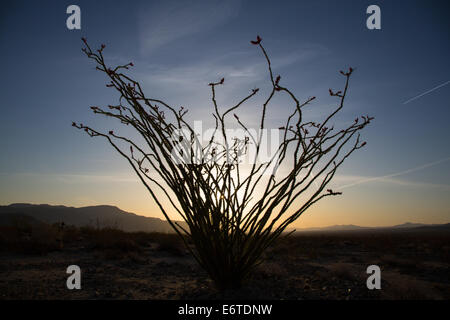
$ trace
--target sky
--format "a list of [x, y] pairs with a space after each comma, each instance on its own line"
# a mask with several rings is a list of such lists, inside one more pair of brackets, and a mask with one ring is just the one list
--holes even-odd
[[[351, 66], [355, 69], [341, 120], [353, 120], [356, 116], [368, 114], [376, 118], [362, 134], [367, 146], [353, 154], [340, 169], [332, 185], [334, 190], [343, 192], [343, 196], [326, 198], [296, 220], [295, 227], [318, 227], [339, 224], [382, 226], [411, 222], [428, 223], [450, 223], [450, 160], [448, 119], [450, 115], [449, 1], [365, 1], [361, 0], [319, 1], [131, 1], [12, 1], [4, 3], [0, 15], [0, 51], [2, 56], [0, 139], [0, 205], [20, 202], [58, 204], [76, 207], [101, 204], [115, 205], [126, 211], [162, 218], [161, 213], [130, 167], [104, 140], [91, 138], [71, 127], [72, 121], [86, 123], [105, 130], [119, 128], [118, 123], [92, 115], [89, 106], [114, 104], [118, 97], [105, 85], [106, 79], [81, 52], [83, 36], [96, 47], [104, 43], [107, 62], [113, 64], [133, 62], [135, 66], [130, 74], [141, 82], [147, 95], [161, 98], [174, 105], [188, 107], [191, 120], [208, 120], [212, 110], [208, 83], [226, 77], [226, 84], [217, 96], [222, 106], [231, 104], [255, 87], [267, 85], [268, 77], [262, 54], [248, 42], [260, 35], [273, 63], [274, 72], [281, 75], [283, 83], [303, 99], [316, 95], [315, 107], [307, 114], [312, 119], [324, 118], [332, 101], [327, 88], [342, 89], [343, 81], [338, 71]], [[369, 30], [366, 26], [367, 6], [377, 4], [381, 10], [381, 30]], [[81, 8], [81, 30], [68, 30], [66, 8], [73, 3]], [[289, 111], [279, 102], [269, 112], [269, 124], [273, 126]], [[254, 112], [243, 108], [242, 118], [252, 122]]]

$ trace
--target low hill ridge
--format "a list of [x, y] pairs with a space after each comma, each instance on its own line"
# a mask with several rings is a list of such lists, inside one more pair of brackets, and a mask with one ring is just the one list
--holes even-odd
[[[5, 206], [0, 206], [0, 223], [6, 224], [16, 217], [30, 217], [30, 219], [48, 223], [56, 223], [63, 222], [68, 225], [102, 227], [115, 227], [130, 232], [142, 231], [149, 232], [173, 232], [168, 222], [159, 218], [153, 217], [148, 217], [129, 212], [124, 211], [115, 206], [107, 205], [100, 205], [81, 207], [71, 207], [59, 205], [19, 203], [15, 203]], [[182, 226], [186, 226], [184, 222], [181, 222]]]

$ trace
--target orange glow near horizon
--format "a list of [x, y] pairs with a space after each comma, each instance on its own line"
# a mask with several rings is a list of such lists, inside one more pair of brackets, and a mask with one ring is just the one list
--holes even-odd
[[[363, 226], [386, 226], [410, 222], [425, 223], [429, 224], [448, 223], [450, 215], [449, 211], [450, 205], [448, 197], [444, 195], [449, 189], [434, 187], [401, 186], [384, 182], [371, 182], [358, 186], [345, 189], [343, 195], [323, 199], [304, 213], [291, 227], [298, 228], [323, 227], [332, 225], [351, 224]], [[106, 182], [93, 180], [67, 183], [61, 183], [61, 179], [48, 176], [40, 179], [33, 179], [29, 177], [11, 179], [7, 189], [1, 189], [0, 202], [4, 205], [17, 202], [27, 202], [37, 204], [63, 205], [79, 207], [94, 205], [114, 205], [125, 211], [151, 217], [165, 218], [144, 187], [135, 179], [117, 179]], [[181, 219], [178, 215], [171, 213], [171, 219]]]

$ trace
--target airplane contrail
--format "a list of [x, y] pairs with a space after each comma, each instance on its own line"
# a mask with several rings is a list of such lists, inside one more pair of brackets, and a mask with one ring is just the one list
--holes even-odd
[[433, 88], [423, 93], [408, 100], [402, 103], [405, 104], [406, 104], [421, 97], [438, 89], [450, 83], [450, 80]]
[[380, 176], [363, 179], [350, 184], [349, 184], [339, 187], [339, 189], [341, 189], [357, 185], [368, 182], [380, 180], [387, 178], [390, 178], [414, 172], [433, 166], [450, 160], [450, 156], [446, 158], [442, 159], [429, 163], [413, 168], [387, 175]]

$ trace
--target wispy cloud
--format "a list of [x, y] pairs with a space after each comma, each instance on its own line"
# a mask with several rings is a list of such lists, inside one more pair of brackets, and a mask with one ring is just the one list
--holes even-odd
[[[141, 65], [147, 65], [142, 70], [139, 78], [144, 80], [144, 83], [150, 85], [154, 90], [156, 87], [161, 94], [169, 89], [172, 97], [174, 85], [177, 89], [181, 89], [185, 91], [194, 91], [199, 90], [204, 91], [204, 89], [209, 82], [218, 81], [221, 77], [225, 77], [226, 81], [226, 86], [221, 90], [229, 90], [233, 91], [238, 88], [244, 88], [247, 90], [254, 85], [260, 85], [269, 84], [268, 79], [268, 75], [267, 64], [263, 56], [252, 47], [247, 51], [232, 51], [225, 52], [221, 55], [187, 64], [174, 66], [169, 64], [165, 65], [146, 64], [143, 60]], [[276, 71], [293, 65], [297, 63], [306, 63], [327, 51], [325, 47], [314, 45], [308, 45], [297, 48], [295, 51], [287, 52], [280, 52], [272, 60], [272, 68]]]
[[241, 1], [235, 0], [226, 1], [214, 0], [206, 1], [164, 1], [147, 7], [142, 10], [139, 17], [139, 35], [142, 54], [147, 54], [160, 47], [183, 37], [197, 33], [205, 30], [209, 30], [226, 22], [231, 18], [236, 16], [239, 11]]
[[[140, 65], [143, 66], [137, 75], [146, 92], [151, 92], [157, 98], [161, 99], [174, 106], [181, 105], [189, 109], [189, 116], [192, 120], [205, 119], [205, 111], [210, 115], [212, 109], [210, 87], [206, 86], [210, 82], [217, 81], [221, 78], [225, 77], [225, 85], [220, 87], [217, 91], [217, 98], [221, 108], [235, 104], [249, 93], [251, 89], [257, 87], [261, 89], [260, 93], [240, 110], [240, 114], [244, 119], [249, 106], [257, 106], [265, 96], [270, 85], [267, 64], [262, 54], [254, 46], [249, 46], [248, 50], [237, 51], [232, 49], [224, 50], [223, 54], [186, 64], [177, 65], [165, 64], [152, 64], [141, 61]], [[283, 70], [298, 64], [307, 63], [319, 55], [327, 52], [326, 48], [316, 45], [298, 46], [295, 51], [286, 52], [280, 51], [272, 60], [272, 66], [275, 72], [283, 74]], [[248, 115], [250, 120], [255, 120], [254, 113]]]
[[[450, 160], [450, 157], [448, 157], [435, 161], [416, 167], [394, 173], [386, 175], [371, 177], [347, 177], [347, 179], [357, 180], [357, 181], [340, 186], [339, 185], [339, 189], [342, 189], [366, 183], [371, 182], [381, 182], [394, 183], [398, 184], [415, 186], [430, 187], [445, 187], [449, 189], [450, 185], [434, 184], [419, 182], [412, 182], [399, 179], [395, 179], [395, 177], [401, 176], [428, 168], [448, 161]], [[340, 176], [339, 178], [341, 181], [346, 179], [346, 177]]]
[[66, 183], [106, 183], [119, 182], [117, 183], [128, 182], [139, 182], [138, 178], [132, 175], [108, 175], [88, 174], [66, 173], [44, 173], [22, 172], [14, 173], [0, 172], [0, 176], [5, 176], [22, 177], [30, 179], [38, 179], [40, 180], [45, 179], [59, 181]]

